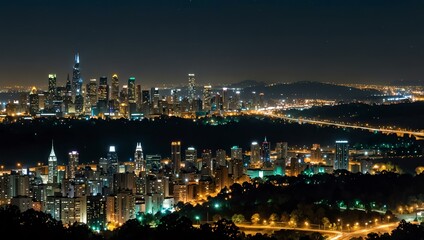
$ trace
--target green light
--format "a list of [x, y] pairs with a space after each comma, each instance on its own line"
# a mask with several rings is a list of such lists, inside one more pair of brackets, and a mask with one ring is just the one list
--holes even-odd
[[195, 219], [198, 220], [201, 218], [199, 216], [195, 216]]
[[219, 208], [221, 206], [217, 203], [215, 203], [214, 206], [215, 208]]

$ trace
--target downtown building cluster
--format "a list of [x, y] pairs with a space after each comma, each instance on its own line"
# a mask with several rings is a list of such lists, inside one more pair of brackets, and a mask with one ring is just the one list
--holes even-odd
[[99, 79], [93, 78], [84, 82], [80, 70], [80, 58], [76, 53], [72, 73], [72, 77], [68, 76], [64, 86], [59, 86], [56, 74], [48, 74], [48, 88], [45, 92], [33, 87], [29, 93], [21, 97], [19, 101], [9, 102], [6, 106], [6, 115], [11, 116], [46, 117], [50, 116], [59, 117], [82, 117], [117, 118], [138, 119], [144, 117], [153, 117], [163, 115], [186, 117], [191, 117], [210, 114], [221, 114], [242, 109], [264, 106], [263, 95], [259, 94], [259, 98], [246, 103], [240, 100], [240, 89], [226, 87], [215, 89], [210, 85], [196, 86], [196, 77], [194, 73], [188, 73], [188, 86], [182, 88], [162, 89], [155, 87], [149, 89], [143, 88], [141, 84], [137, 84], [136, 78], [132, 76], [123, 81], [115, 74], [110, 78], [102, 75]]
[[242, 148], [233, 145], [228, 155], [225, 149], [219, 149], [214, 152], [206, 148], [199, 152], [195, 147], [187, 147], [183, 153], [181, 141], [171, 141], [170, 157], [163, 158], [160, 154], [144, 154], [141, 143], [136, 143], [133, 160], [120, 162], [116, 146], [110, 146], [106, 156], [99, 159], [97, 163], [85, 164], [79, 163], [79, 151], [69, 151], [66, 165], [59, 165], [54, 149], [53, 143], [46, 165], [40, 163], [36, 166], [25, 168], [21, 165], [10, 171], [2, 170], [0, 177], [0, 204], [12, 204], [18, 206], [22, 212], [31, 208], [48, 213], [64, 224], [72, 224], [76, 222], [86, 223], [93, 229], [113, 228], [121, 225], [130, 219], [136, 218], [142, 214], [154, 214], [161, 211], [173, 211], [178, 202], [202, 203], [209, 196], [213, 196], [224, 188], [236, 183], [248, 182], [255, 178], [273, 175], [285, 175], [296, 176], [302, 173], [311, 174], [323, 172], [330, 173], [338, 169], [357, 171], [349, 162], [349, 146], [347, 141], [336, 141], [336, 147], [328, 151], [315, 144], [308, 153], [288, 149], [287, 142], [277, 142], [273, 149], [266, 138], [263, 142], [252, 142], [249, 150], [243, 152]]

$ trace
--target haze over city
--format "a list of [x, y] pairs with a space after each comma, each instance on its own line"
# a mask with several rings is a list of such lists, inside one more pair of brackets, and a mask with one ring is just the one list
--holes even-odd
[[116, 73], [123, 78], [134, 76], [146, 87], [175, 84], [185, 84], [187, 72], [196, 72], [199, 84], [225, 84], [251, 79], [269, 83], [307, 80], [340, 83], [369, 83], [386, 84], [396, 80], [416, 81], [421, 80], [424, 73], [422, 62], [424, 55], [422, 23], [424, 19], [422, 12], [424, 5], [422, 1], [352, 1], [248, 1], [222, 0], [212, 1], [188, 0], [180, 1], [170, 0], [148, 1], [1, 1], [0, 6], [0, 27], [2, 31], [0, 42], [0, 86], [15, 85], [45, 87], [48, 73], [56, 73], [60, 83], [64, 83], [73, 66], [73, 57], [76, 52], [80, 53], [82, 78], [87, 82], [91, 79]]

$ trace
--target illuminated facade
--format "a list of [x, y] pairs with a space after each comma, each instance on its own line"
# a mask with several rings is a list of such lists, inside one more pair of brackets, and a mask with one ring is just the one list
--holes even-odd
[[58, 174], [57, 165], [57, 158], [55, 154], [54, 149], [53, 140], [52, 142], [52, 146], [50, 154], [48, 160], [48, 179], [47, 183], [57, 183]]
[[190, 103], [192, 103], [195, 99], [195, 74], [191, 73], [189, 73], [188, 76], [188, 98]]
[[76, 151], [72, 151], [67, 155], [69, 155], [69, 159], [67, 171], [67, 178], [70, 179], [74, 179], [76, 174], [79, 161], [79, 153]]
[[337, 140], [335, 144], [335, 149], [334, 168], [336, 170], [342, 169], [346, 170], [349, 170], [349, 145], [348, 141], [344, 140]]
[[144, 156], [142, 148], [141, 143], [137, 143], [137, 144], [134, 156], [135, 168], [135, 172], [136, 176], [139, 176], [140, 172], [145, 172], [146, 170], [146, 163], [144, 159]]
[[179, 141], [175, 141], [171, 142], [171, 157], [173, 168], [173, 173], [175, 174], [179, 173], [181, 165], [181, 142]]

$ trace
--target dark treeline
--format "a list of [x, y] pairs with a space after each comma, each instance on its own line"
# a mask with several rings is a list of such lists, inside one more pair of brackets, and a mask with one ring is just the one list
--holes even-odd
[[[124, 119], [118, 120], [103, 120], [93, 119], [87, 120], [65, 119], [47, 119], [25, 120], [7, 124], [0, 124], [0, 161], [2, 165], [14, 165], [17, 161], [26, 164], [46, 163], [51, 149], [51, 141], [54, 140], [56, 153], [59, 164], [67, 164], [68, 152], [75, 150], [79, 152], [80, 162], [97, 162], [100, 157], [105, 157], [110, 145], [116, 145], [119, 161], [127, 161], [134, 156], [137, 141], [142, 143], [144, 154], [159, 154], [163, 157], [170, 157], [170, 141], [181, 140], [183, 150], [190, 146], [194, 146], [200, 152], [204, 149], [210, 149], [214, 151], [220, 148], [226, 150], [228, 155], [232, 146], [237, 145], [243, 148], [243, 150], [249, 149], [252, 141], [261, 142], [265, 137], [270, 141], [273, 149], [277, 141], [286, 141], [290, 145], [311, 146], [314, 142], [323, 145], [333, 145], [336, 139], [348, 139], [352, 146], [359, 143], [364, 147], [371, 146], [382, 143], [411, 143], [411, 148], [416, 141], [408, 138], [399, 138], [394, 135], [373, 134], [367, 131], [348, 129], [339, 129], [306, 124], [287, 123], [280, 120], [257, 117], [244, 116], [244, 117], [225, 118], [218, 117], [197, 119], [197, 120], [163, 117], [152, 120], [132, 121]], [[210, 125], [211, 119], [219, 125]]]
[[270, 240], [301, 239], [305, 240], [314, 239], [319, 240], [324, 239], [320, 234], [312, 233], [287, 232], [278, 238], [273, 237], [266, 234], [246, 235], [230, 220], [222, 219], [211, 224], [202, 224], [198, 227], [194, 227], [192, 222], [188, 217], [181, 216], [177, 213], [169, 213], [159, 219], [157, 226], [152, 226], [148, 224], [144, 224], [136, 219], [129, 220], [117, 229], [112, 230], [92, 231], [87, 224], [77, 223], [70, 226], [64, 226], [61, 221], [57, 221], [48, 214], [31, 209], [21, 213], [16, 206], [10, 205], [5, 205], [0, 208], [0, 230], [4, 236], [11, 236], [15, 239], [67, 239], [90, 240], [134, 240], [138, 239], [155, 240], [165, 239], [178, 237], [179, 239], [196, 240], [200, 239], [209, 240], [217, 239], [226, 240]]
[[306, 221], [312, 224], [330, 227], [336, 223], [338, 219], [342, 218], [345, 224], [350, 223], [352, 227], [355, 222], [364, 223], [377, 218], [381, 221], [387, 221], [387, 216], [394, 220], [395, 216], [393, 212], [400, 206], [420, 204], [424, 202], [424, 174], [415, 175], [384, 172], [374, 175], [358, 173], [354, 174], [343, 170], [339, 170], [332, 174], [319, 174], [311, 176], [301, 175], [294, 177], [271, 176], [267, 181], [263, 182], [259, 179], [254, 183], [234, 184], [227, 189], [223, 189], [216, 197], [211, 197], [203, 205], [179, 204], [180, 213], [192, 218], [198, 214], [204, 220], [208, 215], [211, 220], [215, 215], [215, 219], [224, 218], [236, 221], [242, 215], [241, 219], [250, 222], [254, 214], [258, 214], [261, 220], [285, 222], [294, 221], [300, 224]]
[[296, 110], [292, 110], [286, 111], [294, 116], [301, 116], [311, 118], [315, 118], [330, 119], [336, 121], [368, 123], [373, 126], [383, 125], [384, 126], [394, 126], [412, 129], [424, 129], [424, 101], [419, 101], [419, 102], [382, 105], [373, 105], [358, 103], [345, 104], [333, 106], [313, 107], [310, 109], [306, 109], [302, 111]]

